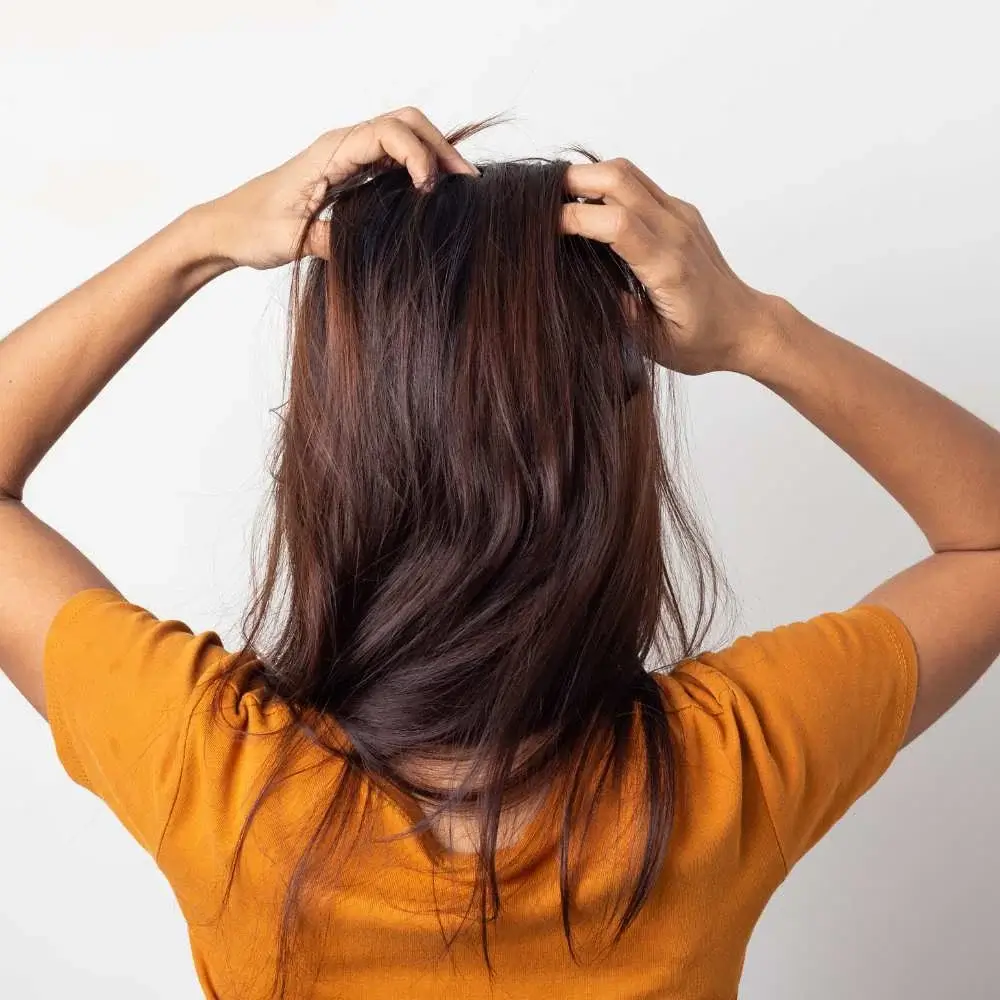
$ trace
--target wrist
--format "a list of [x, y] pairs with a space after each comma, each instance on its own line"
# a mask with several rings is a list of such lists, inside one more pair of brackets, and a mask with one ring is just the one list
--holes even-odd
[[225, 216], [216, 206], [214, 200], [193, 206], [180, 215], [172, 224], [175, 228], [183, 257], [189, 270], [210, 279], [239, 266], [239, 262], [227, 252], [227, 237]]
[[758, 293], [750, 320], [745, 325], [738, 345], [734, 348], [722, 369], [744, 375], [765, 383], [769, 374], [787, 351], [789, 344], [794, 337], [797, 326], [805, 319], [791, 303], [779, 296], [766, 293]]

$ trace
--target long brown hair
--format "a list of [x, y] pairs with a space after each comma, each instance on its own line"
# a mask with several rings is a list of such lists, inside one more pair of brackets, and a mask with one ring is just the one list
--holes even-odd
[[[588, 775], [617, 783], [637, 718], [644, 745], [645, 850], [619, 916], [614, 945], [643, 907], [663, 866], [673, 814], [673, 755], [664, 698], [646, 663], [664, 669], [699, 650], [726, 584], [690, 508], [677, 464], [674, 376], [648, 359], [663, 355], [664, 326], [636, 277], [609, 247], [558, 231], [567, 159], [478, 161], [481, 177], [441, 173], [431, 191], [417, 191], [404, 168], [384, 160], [329, 190], [309, 220], [330, 219], [329, 258], [296, 262], [292, 270], [290, 380], [273, 466], [273, 518], [265, 569], [243, 623], [244, 654], [255, 659], [269, 692], [292, 710], [296, 731], [346, 765], [288, 886], [277, 947], [275, 992], [284, 996], [302, 894], [329, 871], [322, 845], [336, 840], [364, 779], [437, 806], [408, 832], [426, 831], [441, 813], [474, 803], [484, 825], [476, 872], [484, 962], [492, 975], [486, 931], [502, 904], [495, 857], [502, 809], [514, 798], [568, 777], [559, 852], [563, 931], [575, 960], [569, 913], [577, 872], [569, 863], [569, 837], [579, 822]], [[457, 752], [472, 765], [468, 777], [451, 790], [419, 786], [401, 773], [407, 760], [446, 758]], [[293, 763], [295, 740], [285, 739], [245, 821], [229, 875], [228, 895], [249, 824]], [[322, 737], [323, 718], [335, 720], [347, 743]], [[448, 140], [457, 144], [492, 121], [453, 130]], [[258, 642], [281, 612], [265, 652]], [[536, 747], [522, 765], [518, 751]]]

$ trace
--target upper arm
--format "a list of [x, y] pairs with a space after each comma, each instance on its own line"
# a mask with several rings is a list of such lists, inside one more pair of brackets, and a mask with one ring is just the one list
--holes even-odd
[[1000, 551], [949, 551], [935, 554], [895, 575], [868, 594], [861, 603], [880, 605], [894, 612], [906, 626], [916, 647], [918, 662], [918, 682], [916, 699], [905, 741], [909, 742], [942, 716], [983, 674], [1000, 653]]
[[0, 668], [35, 708], [44, 716], [46, 712], [43, 678], [43, 656], [45, 639], [56, 612], [73, 594], [88, 588], [114, 588], [108, 579], [72, 544], [33, 514], [18, 500], [0, 492]]
[[728, 705], [723, 717], [733, 721], [725, 740], [729, 758], [753, 801], [752, 789], [759, 788], [765, 800], [771, 823], [787, 867], [793, 866], [884, 773], [902, 744], [913, 706], [917, 676], [916, 651], [903, 622], [885, 608], [869, 604], [838, 612], [829, 612], [737, 639], [727, 650], [700, 656], [702, 663], [725, 679]]
[[[0, 500], [0, 662], [13, 683], [49, 721], [58, 757], [72, 779], [104, 800], [139, 842], [155, 854], [177, 795], [187, 759], [186, 750], [194, 719], [212, 681], [231, 661], [214, 631], [195, 634], [179, 619], [160, 619], [127, 599], [72, 545], [12, 497]], [[199, 716], [199, 731], [209, 732], [209, 716]]]
[[[181, 791], [182, 777], [189, 793], [195, 790], [196, 815], [208, 784], [230, 789], [240, 727], [248, 718], [234, 692], [218, 706], [226, 712], [226, 719], [216, 717], [213, 694], [234, 661], [214, 631], [195, 632], [176, 618], [160, 618], [111, 589], [91, 588], [77, 592], [57, 611], [44, 641], [43, 666], [48, 717], [57, 754], [72, 779], [104, 800], [134, 836], [150, 853], [156, 853]], [[220, 772], [217, 764], [229, 761]], [[215, 739], [210, 750], [205, 741]]]

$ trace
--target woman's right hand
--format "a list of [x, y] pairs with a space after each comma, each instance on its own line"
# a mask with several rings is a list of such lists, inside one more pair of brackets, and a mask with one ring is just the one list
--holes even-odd
[[[291, 159], [216, 199], [198, 207], [198, 213], [208, 221], [215, 240], [216, 254], [235, 266], [244, 265], [259, 269], [273, 268], [293, 261], [303, 226], [320, 203], [328, 187], [339, 184], [362, 167], [387, 157], [406, 167], [416, 187], [427, 190], [441, 170], [476, 175], [479, 171], [448, 143], [444, 135], [417, 108], [405, 107], [349, 127], [327, 131]], [[308, 255], [327, 256], [329, 244], [329, 223], [317, 220], [309, 231], [304, 250]]]
[[731, 270], [695, 206], [667, 194], [630, 161], [620, 158], [591, 164], [572, 164], [566, 172], [566, 191], [577, 198], [602, 199], [602, 204], [571, 202], [563, 206], [562, 232], [605, 242], [622, 257], [643, 284], [665, 324], [664, 350], [653, 360], [689, 375], [721, 370], [745, 371], [749, 361], [771, 338], [775, 325], [772, 312], [776, 297], [751, 288]]

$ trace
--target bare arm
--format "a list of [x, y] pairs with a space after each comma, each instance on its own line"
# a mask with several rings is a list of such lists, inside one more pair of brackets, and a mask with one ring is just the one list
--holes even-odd
[[960, 698], [1000, 654], [1000, 432], [928, 386], [885, 361], [814, 323], [784, 300], [773, 299], [773, 331], [763, 335], [749, 358], [734, 366], [781, 396], [869, 472], [907, 511], [926, 537], [933, 554], [882, 583], [859, 602], [885, 605], [904, 621], [915, 641], [920, 661], [918, 692], [907, 740], [920, 734]]
[[194, 213], [185, 214], [106, 269], [50, 305], [0, 342], [0, 370], [3, 374], [3, 391], [0, 397], [0, 491], [19, 500], [27, 478], [47, 451], [114, 375], [151, 335], [203, 284], [232, 265], [202, 256], [208, 240]]
[[43, 682], [43, 644], [57, 609], [76, 592], [93, 587], [112, 587], [106, 577], [67, 540], [28, 511], [21, 500], [27, 478], [53, 444], [134, 353], [195, 292], [214, 277], [241, 264], [264, 270], [290, 262], [298, 253], [325, 256], [329, 238], [326, 222], [312, 224], [299, 247], [310, 214], [328, 188], [363, 166], [387, 156], [406, 166], [416, 184], [442, 170], [476, 172], [417, 109], [404, 108], [354, 127], [329, 131], [292, 159], [215, 200], [189, 210], [124, 257], [48, 307], [0, 341], [0, 667], [41, 714], [45, 713]]
[[44, 638], [49, 624], [61, 604], [79, 590], [113, 585], [81, 552], [26, 508], [21, 500], [25, 481], [46, 452], [111, 378], [167, 318], [198, 288], [229, 265], [202, 254], [207, 242], [198, 218], [185, 214], [123, 258], [66, 295], [0, 341], [0, 665], [30, 702], [44, 715], [41, 667]]
[[745, 373], [781, 396], [852, 457], [891, 493], [925, 534], [933, 554], [884, 582], [858, 602], [879, 604], [898, 614], [914, 638], [919, 660], [918, 694], [906, 739], [911, 740], [949, 709], [1000, 654], [1000, 433], [923, 383], [809, 320], [786, 301], [748, 287], [730, 269], [696, 207], [664, 192], [631, 162], [620, 160], [569, 167], [566, 187], [574, 196], [603, 200], [603, 204], [570, 203], [563, 208], [563, 231], [605, 241], [629, 263], [665, 321], [662, 362], [688, 375], [723, 370]]

